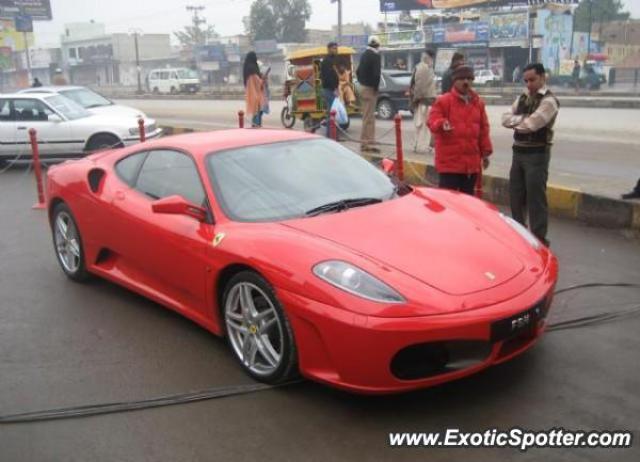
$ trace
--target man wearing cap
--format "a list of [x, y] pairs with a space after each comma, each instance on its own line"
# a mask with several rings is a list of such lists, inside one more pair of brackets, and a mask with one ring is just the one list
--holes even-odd
[[527, 65], [522, 72], [527, 89], [513, 104], [511, 110], [502, 116], [502, 125], [514, 131], [513, 155], [509, 183], [512, 218], [526, 226], [527, 221], [527, 211], [531, 232], [547, 246], [548, 210], [546, 191], [554, 125], [559, 111], [559, 102], [546, 85], [546, 71], [541, 63]]
[[327, 56], [322, 60], [320, 68], [320, 77], [322, 85], [322, 93], [323, 99], [327, 113], [326, 124], [326, 136], [331, 137], [329, 119], [330, 113], [334, 100], [338, 95], [339, 80], [337, 70], [337, 64], [338, 44], [335, 42], [329, 42], [327, 45]]
[[375, 141], [375, 110], [377, 102], [377, 96], [380, 82], [381, 70], [381, 58], [379, 54], [380, 41], [373, 35], [369, 40], [367, 49], [362, 55], [359, 66], [356, 72], [357, 77], [360, 84], [360, 95], [362, 103], [362, 121], [361, 150], [364, 152], [381, 152], [371, 144]]
[[489, 157], [493, 150], [490, 138], [490, 130], [484, 102], [471, 88], [474, 77], [473, 68], [461, 64], [452, 72], [453, 88], [448, 92], [438, 97], [429, 114], [428, 126], [435, 137], [435, 164], [439, 177], [439, 187], [473, 195], [478, 174], [489, 166]]

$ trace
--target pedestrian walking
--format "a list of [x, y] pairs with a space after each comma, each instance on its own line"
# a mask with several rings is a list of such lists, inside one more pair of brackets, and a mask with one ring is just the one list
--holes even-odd
[[578, 60], [574, 60], [574, 66], [572, 72], [572, 82], [576, 92], [578, 92], [580, 87], [580, 80], [581, 66]]
[[631, 199], [640, 199], [640, 179], [639, 179], [634, 189], [630, 192], [622, 195], [621, 197], [626, 200]]
[[43, 86], [40, 80], [36, 77], [36, 79], [35, 77], [32, 84], [32, 88], [36, 88], [41, 87]]
[[464, 55], [459, 52], [455, 52], [452, 58], [450, 66], [443, 75], [441, 83], [441, 91], [443, 94], [449, 92], [453, 86], [453, 82], [452, 75], [455, 69], [460, 65], [464, 64]]
[[362, 55], [359, 66], [356, 72], [358, 80], [361, 86], [360, 93], [362, 104], [362, 119], [361, 150], [364, 152], [371, 152], [378, 153], [381, 151], [372, 145], [375, 141], [375, 111], [377, 102], [377, 98], [381, 75], [381, 58], [379, 53], [380, 41], [373, 35], [369, 40], [367, 49]]
[[330, 127], [330, 113], [335, 98], [339, 96], [339, 79], [337, 65], [338, 44], [335, 42], [329, 42], [327, 45], [327, 54], [322, 61], [320, 67], [320, 76], [322, 87], [322, 95], [324, 104], [326, 111], [326, 136], [331, 138]]
[[257, 60], [257, 56], [255, 52], [251, 51], [246, 55], [243, 67], [243, 78], [245, 90], [245, 94], [246, 112], [247, 116], [251, 116], [252, 127], [256, 128], [262, 126], [262, 108], [264, 100], [264, 84]]
[[413, 151], [418, 152], [424, 145], [428, 143], [428, 150], [431, 150], [431, 143], [428, 137], [429, 130], [426, 124], [429, 107], [434, 103], [436, 96], [436, 91], [435, 74], [433, 68], [434, 51], [427, 50], [422, 54], [421, 61], [414, 70], [411, 81], [410, 88], [411, 102], [414, 113], [415, 137]]
[[438, 97], [429, 114], [428, 125], [435, 137], [435, 166], [439, 176], [439, 187], [473, 195], [478, 174], [489, 166], [489, 157], [493, 151], [490, 135], [490, 128], [484, 102], [472, 88], [475, 73], [471, 67], [464, 65], [458, 65], [452, 74], [453, 86], [451, 91]]
[[559, 102], [546, 84], [546, 71], [542, 64], [537, 63], [525, 66], [523, 76], [527, 89], [513, 104], [511, 110], [502, 116], [503, 126], [514, 130], [513, 156], [510, 174], [510, 198], [512, 217], [526, 227], [528, 211], [528, 220], [532, 233], [548, 247], [547, 233], [548, 229], [548, 208], [546, 192], [550, 157], [553, 138], [553, 129], [559, 110]]
[[516, 66], [514, 69], [512, 76], [512, 82], [515, 83], [519, 83], [519, 82], [521, 78], [521, 70], [520, 65], [516, 65]]

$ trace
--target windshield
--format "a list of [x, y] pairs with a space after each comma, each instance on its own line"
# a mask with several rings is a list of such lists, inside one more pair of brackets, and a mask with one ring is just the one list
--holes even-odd
[[59, 93], [74, 101], [83, 107], [88, 109], [90, 108], [113, 105], [113, 103], [97, 93], [85, 88], [81, 88], [77, 89], [73, 89], [60, 91]]
[[177, 71], [178, 78], [183, 79], [198, 79], [198, 75], [197, 74], [194, 70], [186, 69], [182, 69]]
[[368, 162], [344, 147], [326, 139], [315, 139], [255, 146], [211, 154], [207, 160], [209, 176], [218, 201], [225, 212], [232, 219], [238, 221], [275, 221], [305, 216], [309, 210], [338, 201], [368, 198], [386, 200], [394, 194], [394, 185], [388, 177]]
[[45, 98], [48, 104], [61, 114], [68, 120], [74, 120], [90, 116], [90, 113], [85, 109], [72, 100], [60, 95], [53, 95]]

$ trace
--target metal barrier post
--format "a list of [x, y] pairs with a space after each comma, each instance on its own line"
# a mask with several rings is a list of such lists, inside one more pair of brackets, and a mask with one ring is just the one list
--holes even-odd
[[401, 181], [404, 181], [404, 160], [402, 140], [402, 131], [401, 126], [402, 118], [400, 114], [396, 114], [395, 119], [396, 149], [396, 158], [398, 179]]
[[[475, 190], [475, 195], [477, 198], [482, 199], [483, 197], [483, 171], [482, 166], [481, 164], [480, 170], [478, 174], [476, 179]], [[481, 162], [482, 164], [482, 159]]]
[[141, 116], [138, 120], [139, 131], [140, 143], [145, 142], [146, 138], [146, 134], [145, 129], [144, 120]]
[[44, 188], [43, 190], [42, 173], [40, 159], [39, 154], [39, 150], [36, 133], [34, 128], [29, 129], [30, 143], [31, 143], [34, 171], [36, 178], [38, 198], [38, 202], [31, 207], [34, 209], [44, 209], [45, 207]]
[[331, 110], [330, 113], [329, 124], [330, 122], [329, 132], [330, 138], [337, 141], [337, 137], [336, 118], [336, 110]]
[[244, 128], [244, 111], [240, 110], [239, 112], [238, 110], [238, 120], [239, 128]]

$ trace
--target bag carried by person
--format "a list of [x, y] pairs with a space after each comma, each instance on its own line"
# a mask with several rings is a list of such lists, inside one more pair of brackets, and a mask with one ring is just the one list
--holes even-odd
[[345, 106], [339, 98], [335, 98], [332, 105], [331, 110], [336, 112], [336, 123], [340, 125], [346, 124], [349, 120], [347, 112]]

